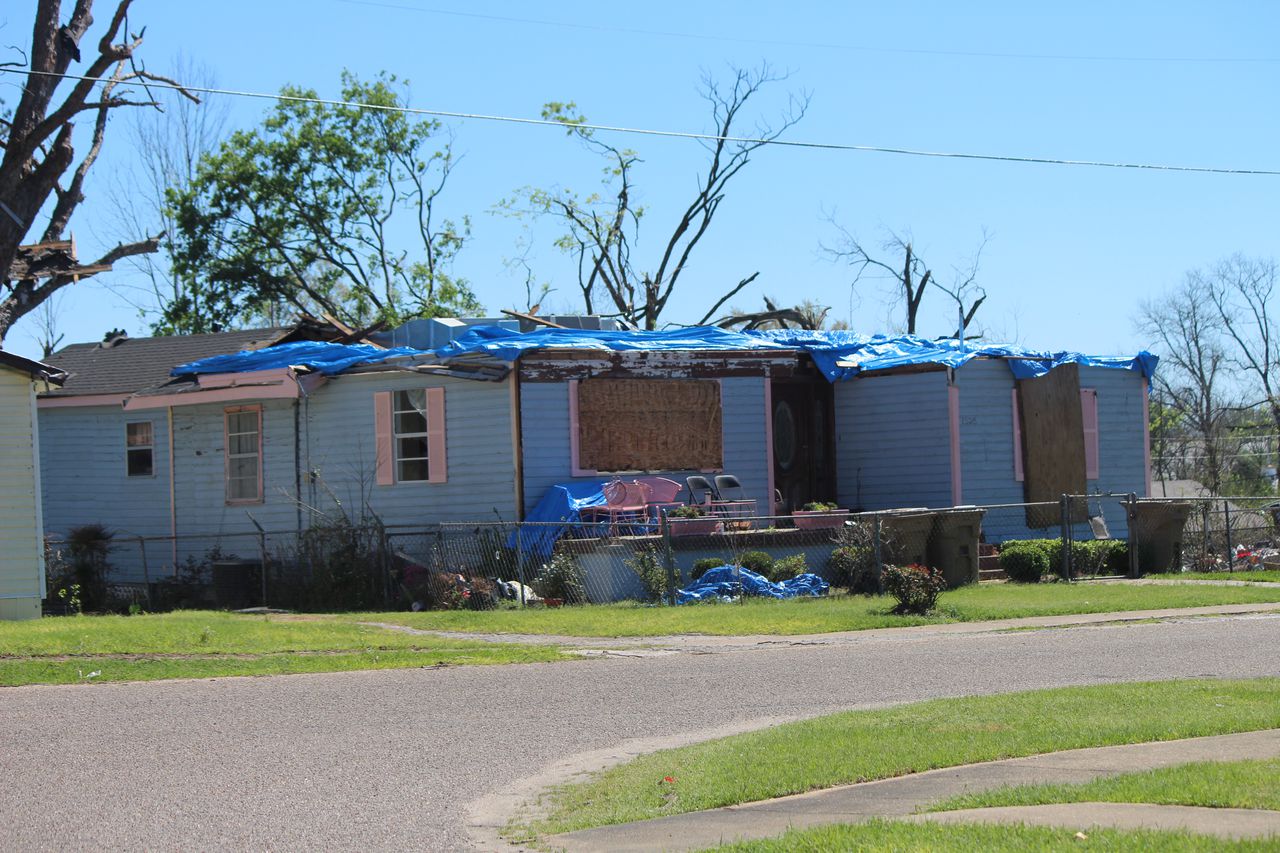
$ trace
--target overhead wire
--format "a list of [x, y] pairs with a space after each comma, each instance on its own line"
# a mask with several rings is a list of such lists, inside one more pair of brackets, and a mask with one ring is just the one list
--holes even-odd
[[[714, 142], [819, 150], [888, 154], [919, 157], [1047, 165], [1231, 175], [1280, 176], [1280, 170], [1245, 168], [1233, 168], [1069, 159], [925, 150], [900, 147], [862, 145], [843, 143], [787, 140], [774, 138], [725, 135], [590, 123], [570, 123], [549, 119], [429, 109], [277, 93], [268, 93], [203, 86], [185, 86], [147, 80], [145, 84], [149, 88], [217, 95], [363, 109], [452, 119], [486, 121], [659, 137]], [[0, 73], [31, 75], [104, 83], [103, 78], [9, 67], [2, 67]]]

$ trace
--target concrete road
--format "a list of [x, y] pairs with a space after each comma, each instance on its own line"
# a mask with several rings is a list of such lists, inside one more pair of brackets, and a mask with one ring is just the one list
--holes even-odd
[[752, 727], [774, 720], [918, 699], [1077, 684], [1184, 677], [1280, 675], [1280, 616], [1244, 617], [992, 634], [877, 636], [849, 644], [586, 660], [579, 663], [289, 676], [268, 678], [0, 689], [0, 848], [6, 850], [88, 848], [211, 849], [385, 848], [462, 849], [491, 845], [469, 827], [473, 813], [492, 816], [507, 795], [615, 750]]

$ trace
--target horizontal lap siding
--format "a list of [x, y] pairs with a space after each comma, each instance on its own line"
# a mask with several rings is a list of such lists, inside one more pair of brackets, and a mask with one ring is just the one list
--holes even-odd
[[[388, 525], [420, 525], [439, 522], [515, 520], [515, 473], [509, 380], [500, 383], [427, 376], [379, 373], [337, 377], [314, 392], [307, 408], [309, 431], [304, 440], [304, 453], [323, 488], [318, 488], [315, 499], [321, 507], [332, 506], [331, 490], [346, 507], [368, 506]], [[375, 479], [376, 443], [374, 393], [436, 387], [444, 387], [448, 478], [444, 483], [417, 482], [377, 486]]]
[[[40, 528], [31, 410], [32, 382], [27, 374], [0, 368], [0, 596], [28, 596], [36, 600], [43, 595], [40, 586], [40, 565], [42, 557], [42, 534]], [[6, 614], [19, 612], [16, 604], [5, 609]]]
[[[964, 503], [977, 504], [1015, 503], [1024, 501], [1023, 484], [1015, 479], [1012, 393], [1016, 383], [1005, 361], [978, 359], [957, 370], [960, 399], [961, 449]], [[1088, 491], [1145, 493], [1143, 377], [1134, 371], [1081, 366], [1080, 386], [1098, 391], [1099, 438], [1099, 478], [1088, 480]], [[1026, 528], [1022, 510], [996, 510], [989, 513], [985, 525], [990, 540], [1058, 535], [1058, 527], [1034, 530]], [[1126, 535], [1124, 514], [1114, 498], [1090, 502], [1090, 513], [1097, 513], [1100, 503], [1111, 535], [1117, 539]], [[1093, 537], [1086, 524], [1075, 527], [1075, 535], [1087, 539]]]
[[[39, 412], [42, 495], [45, 530], [50, 534], [64, 538], [72, 528], [99, 523], [114, 533], [113, 548], [108, 559], [117, 580], [138, 581], [143, 579], [142, 559], [134, 538], [138, 536], [168, 536], [171, 530], [169, 488], [167, 412], [163, 409], [126, 412], [118, 406], [40, 408]], [[126, 466], [126, 422], [151, 422], [153, 433], [153, 475], [128, 478]], [[172, 548], [166, 542], [147, 544], [151, 571], [171, 563]]]
[[923, 373], [865, 378], [835, 383], [835, 412], [839, 501], [842, 506], [867, 510], [927, 506], [935, 507], [951, 505], [950, 437], [946, 376], [943, 372]]
[[[553, 484], [576, 481], [598, 481], [611, 475], [573, 478], [570, 437], [569, 392], [567, 382], [546, 383], [525, 381], [521, 386], [521, 423], [525, 510], [531, 510]], [[766, 379], [762, 377], [731, 377], [721, 380], [724, 471], [739, 478], [748, 497], [756, 500], [759, 514], [768, 514], [771, 504], [769, 500], [765, 408]], [[696, 471], [661, 471], [646, 474], [670, 477], [683, 485], [686, 476]]]

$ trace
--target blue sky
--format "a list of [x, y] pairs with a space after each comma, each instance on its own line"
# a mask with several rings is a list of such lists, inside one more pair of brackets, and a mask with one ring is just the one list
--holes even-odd
[[[290, 82], [335, 95], [344, 66], [367, 78], [384, 69], [412, 80], [414, 106], [462, 112], [536, 117], [543, 101], [572, 99], [596, 123], [690, 131], [707, 130], [709, 119], [696, 90], [701, 75], [766, 61], [792, 76], [760, 99], [765, 116], [782, 106], [788, 89], [812, 93], [810, 110], [789, 139], [976, 153], [1277, 170], [1277, 7], [1261, 3], [1079, 3], [1055, 5], [1019, 3], [673, 3], [622, 4], [425, 0], [224, 0], [215, 4], [137, 0], [129, 24], [148, 27], [142, 55], [153, 70], [171, 69], [178, 54], [210, 68], [223, 88], [271, 92]], [[694, 322], [725, 287], [758, 270], [759, 281], [733, 303], [756, 310], [764, 293], [788, 303], [810, 297], [862, 332], [889, 328], [881, 283], [867, 279], [851, 294], [851, 272], [820, 255], [819, 244], [836, 239], [823, 211], [872, 245], [885, 227], [913, 234], [917, 249], [940, 274], [966, 261], [988, 231], [980, 278], [990, 297], [978, 316], [995, 336], [1049, 349], [1128, 353], [1146, 344], [1132, 329], [1139, 304], [1178, 282], [1186, 271], [1232, 253], [1275, 256], [1279, 177], [1215, 175], [984, 162], [780, 148], [762, 150], [735, 182], [666, 319]], [[503, 265], [516, 252], [521, 226], [488, 211], [521, 186], [595, 188], [601, 164], [556, 129], [472, 121], [450, 121], [462, 159], [442, 204], [447, 215], [471, 214], [475, 235], [456, 266], [490, 310], [524, 304], [523, 282]], [[689, 198], [705, 156], [691, 141], [629, 136], [619, 141], [640, 151], [637, 185], [648, 211], [636, 255], [651, 258]], [[114, 325], [145, 335], [148, 323], [111, 290], [131, 283], [124, 268], [66, 292], [59, 322], [67, 342], [96, 339]], [[74, 225], [83, 258], [114, 241], [114, 226], [101, 191], [132, 154], [119, 116]], [[552, 245], [552, 227], [533, 229], [530, 264], [557, 289], [544, 304], [560, 310], [576, 307], [573, 273]], [[954, 309], [940, 291], [927, 297], [921, 332], [940, 335], [954, 330]], [[230, 99], [232, 125], [255, 125], [270, 105], [260, 100]], [[5, 347], [38, 356], [29, 320], [12, 330]], [[30, 19], [7, 12], [7, 34], [26, 33]]]

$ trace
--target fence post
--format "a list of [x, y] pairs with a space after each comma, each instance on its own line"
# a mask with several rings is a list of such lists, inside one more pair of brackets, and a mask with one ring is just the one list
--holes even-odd
[[143, 571], [146, 594], [146, 599], [149, 605], [151, 604], [150, 578], [146, 550], [145, 538], [141, 536], [137, 537], [140, 551], [141, 562]]
[[1063, 493], [1060, 497], [1060, 534], [1061, 550], [1059, 571], [1063, 580], [1070, 581], [1071, 577], [1071, 500], [1069, 495]]
[[519, 585], [519, 603], [522, 608], [526, 606], [525, 587], [526, 587], [524, 563], [525, 563], [525, 557], [523, 545], [523, 523], [515, 521], [516, 561], [517, 578]]
[[261, 570], [261, 583], [262, 605], [264, 609], [268, 606], [268, 572], [269, 568], [266, 538], [265, 531], [258, 534], [259, 543]]
[[884, 595], [884, 582], [882, 536], [882, 518], [880, 514], [875, 514], [873, 525], [873, 550], [877, 584], [877, 594]]
[[382, 576], [382, 595], [384, 609], [389, 610], [391, 605], [391, 574], [390, 570], [391, 552], [390, 537], [384, 525], [379, 525], [380, 565]]
[[674, 554], [671, 540], [669, 524], [664, 510], [659, 509], [658, 513], [661, 536], [663, 541], [664, 565], [667, 576], [668, 603], [673, 606], [677, 603], [677, 577]]
[[1131, 491], [1127, 496], [1126, 501], [1127, 506], [1128, 574], [1129, 578], [1138, 578], [1140, 574], [1138, 547], [1137, 518], [1137, 494]]
[[1231, 518], [1229, 506], [1229, 501], [1223, 499], [1223, 507], [1225, 534], [1225, 552], [1227, 563], [1227, 568], [1229, 572], [1234, 572], [1234, 548], [1232, 544], [1233, 537], [1231, 527]]
[[1200, 565], [1196, 567], [1198, 571], [1207, 571], [1211, 565], [1208, 561], [1212, 554], [1212, 540], [1210, 527], [1211, 523], [1211, 502], [1206, 500], [1202, 504], [1201, 512], [1202, 516], [1203, 548], [1203, 557]]

